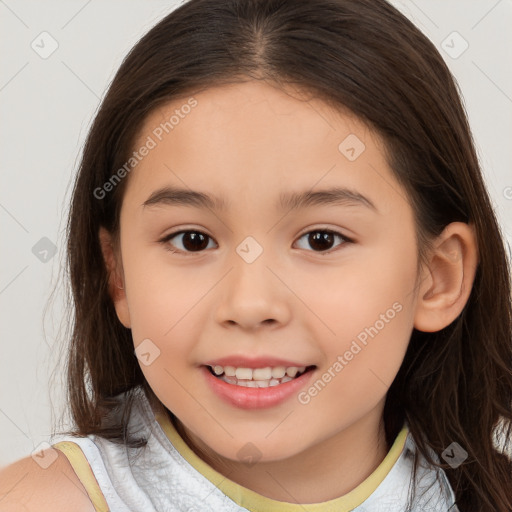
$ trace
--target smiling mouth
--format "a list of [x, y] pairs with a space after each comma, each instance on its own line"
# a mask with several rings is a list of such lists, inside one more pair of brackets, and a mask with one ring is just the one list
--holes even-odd
[[260, 388], [265, 388], [277, 386], [296, 379], [317, 367], [315, 365], [298, 367], [286, 367], [282, 366], [258, 368], [248, 368], [214, 365], [216, 366], [207, 366], [211, 374], [229, 384], [243, 387]]

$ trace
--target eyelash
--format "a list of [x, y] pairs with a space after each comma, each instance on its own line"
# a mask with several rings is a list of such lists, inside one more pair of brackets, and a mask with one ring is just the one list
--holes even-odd
[[[176, 236], [187, 233], [199, 233], [212, 240], [214, 239], [202, 231], [190, 229], [188, 230], [182, 230], [171, 233], [162, 238], [159, 242], [162, 243], [167, 250], [173, 253], [190, 254], [205, 252], [204, 250], [194, 251], [184, 251], [180, 249], [175, 249], [171, 248], [169, 241]], [[337, 247], [345, 245], [348, 243], [353, 243], [353, 240], [334, 230], [317, 228], [306, 232], [299, 236], [299, 240], [305, 236], [314, 233], [327, 233], [341, 238], [343, 242]], [[309, 251], [320, 254], [328, 254], [339, 250], [334, 248], [324, 251]]]

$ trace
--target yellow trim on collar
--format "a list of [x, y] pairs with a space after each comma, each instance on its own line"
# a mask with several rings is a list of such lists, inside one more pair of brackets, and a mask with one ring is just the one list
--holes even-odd
[[75, 473], [83, 485], [94, 507], [96, 512], [109, 512], [109, 508], [107, 503], [97, 481], [85, 455], [77, 443], [70, 441], [61, 441], [51, 446], [62, 452], [68, 459]]
[[361, 504], [377, 489], [398, 459], [403, 450], [408, 432], [408, 427], [404, 426], [396, 438], [389, 452], [379, 466], [360, 484], [350, 492], [338, 498], [321, 503], [307, 504], [300, 504], [277, 501], [261, 495], [230, 480], [215, 470], [195, 454], [179, 435], [167, 414], [162, 411], [157, 411], [154, 416], [168, 439], [186, 461], [238, 505], [254, 512], [304, 512], [305, 508], [310, 512], [326, 512], [334, 510], [341, 512], [349, 512]]

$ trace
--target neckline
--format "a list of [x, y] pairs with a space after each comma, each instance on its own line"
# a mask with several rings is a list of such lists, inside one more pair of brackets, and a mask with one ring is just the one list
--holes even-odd
[[176, 430], [165, 410], [161, 409], [153, 412], [155, 419], [164, 433], [167, 439], [181, 456], [186, 461], [224, 494], [238, 505], [254, 512], [303, 512], [305, 507], [311, 512], [326, 512], [332, 510], [336, 510], [340, 512], [349, 512], [363, 503], [379, 487], [398, 460], [404, 449], [409, 430], [405, 423], [382, 462], [367, 478], [351, 491], [340, 497], [324, 502], [308, 504], [300, 504], [275, 500], [259, 494], [229, 479], [214, 469], [199, 457], [186, 443]]

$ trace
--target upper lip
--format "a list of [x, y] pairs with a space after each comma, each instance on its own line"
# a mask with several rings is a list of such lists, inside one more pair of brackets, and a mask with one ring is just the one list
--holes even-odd
[[287, 367], [307, 367], [312, 365], [270, 356], [263, 356], [251, 358], [243, 356], [239, 356], [233, 355], [205, 362], [204, 364], [211, 367], [218, 366], [230, 366], [238, 368], [253, 368], [276, 367], [280, 366]]

